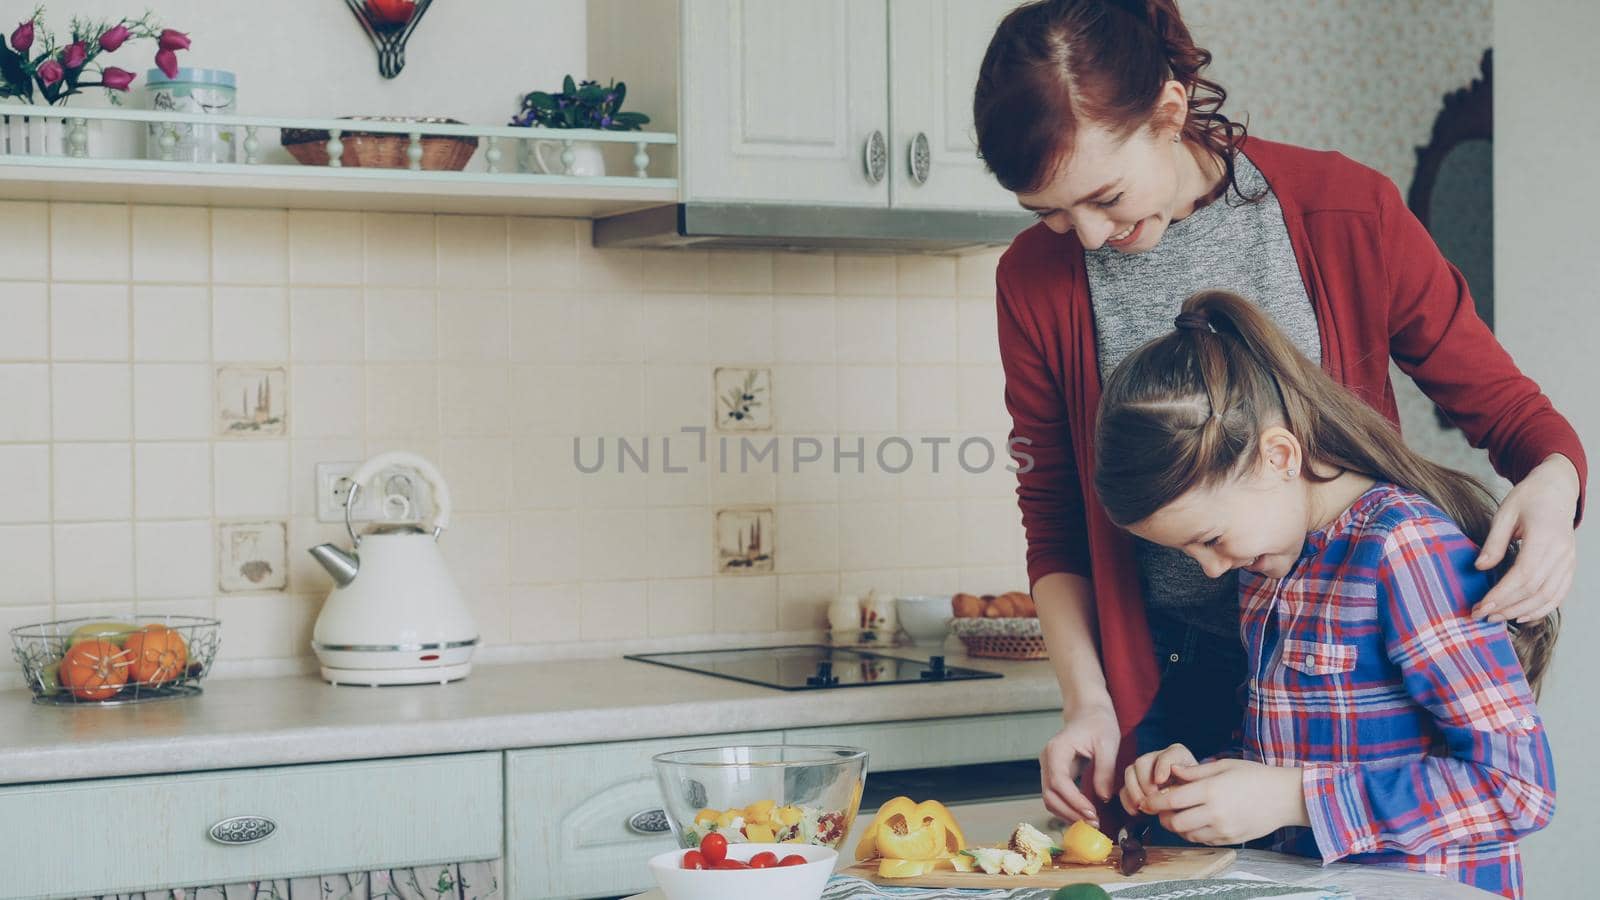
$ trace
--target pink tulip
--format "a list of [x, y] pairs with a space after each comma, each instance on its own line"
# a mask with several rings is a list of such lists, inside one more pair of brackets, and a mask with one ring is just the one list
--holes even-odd
[[10, 41], [14, 50], [19, 53], [25, 53], [33, 44], [35, 33], [35, 25], [32, 19], [19, 24], [10, 37]]
[[101, 74], [102, 83], [107, 89], [122, 91], [127, 91], [135, 77], [135, 73], [117, 67], [111, 66], [102, 69]]
[[171, 51], [189, 49], [191, 45], [190, 38], [185, 34], [172, 29], [164, 29], [159, 36], [158, 41], [160, 50]]
[[161, 49], [155, 55], [155, 62], [157, 66], [169, 79], [177, 77], [178, 69], [178, 63], [174, 51], [167, 49]]
[[40, 83], [47, 87], [51, 86], [61, 81], [65, 74], [62, 65], [54, 59], [50, 59], [41, 64], [38, 68], [37, 73]]
[[87, 50], [84, 44], [80, 41], [69, 45], [63, 50], [61, 55], [62, 61], [66, 68], [70, 70], [81, 68], [87, 60]]
[[130, 30], [123, 24], [119, 23], [106, 31], [99, 37], [99, 44], [102, 50], [109, 52], [116, 51], [130, 37]]

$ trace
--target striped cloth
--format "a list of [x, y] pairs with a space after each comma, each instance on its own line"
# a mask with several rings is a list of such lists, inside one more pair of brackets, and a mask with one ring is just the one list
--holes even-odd
[[1523, 884], [1517, 838], [1546, 826], [1554, 813], [1554, 772], [1545, 732], [1505, 626], [1471, 618], [1469, 610], [1489, 589], [1490, 577], [1473, 569], [1477, 548], [1440, 509], [1416, 493], [1382, 482], [1369, 490], [1324, 530], [1308, 536], [1301, 558], [1287, 578], [1272, 579], [1245, 572], [1241, 577], [1242, 633], [1249, 656], [1249, 699], [1243, 733], [1243, 757], [1274, 766], [1301, 767], [1311, 827], [1284, 829], [1269, 838], [1269, 848], [1323, 859], [1402, 866], [1450, 877], [1486, 890], [1520, 898]]

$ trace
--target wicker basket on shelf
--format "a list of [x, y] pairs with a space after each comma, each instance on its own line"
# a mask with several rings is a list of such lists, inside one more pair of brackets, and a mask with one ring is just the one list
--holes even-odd
[[[341, 134], [342, 149], [341, 162], [343, 167], [409, 168], [410, 137], [404, 134], [346, 131]], [[422, 152], [421, 169], [461, 171], [476, 152], [478, 140], [475, 136], [424, 135], [421, 140]], [[280, 133], [280, 143], [303, 165], [325, 166], [330, 162], [326, 146], [331, 134], [325, 129], [284, 128]], [[390, 123], [441, 124], [464, 124], [457, 120], [444, 118], [374, 117], [344, 117], [354, 121], [370, 121]]]
[[1048, 653], [1038, 618], [980, 618], [966, 617], [952, 619], [952, 630], [965, 646], [970, 656], [1020, 660], [1048, 659]]

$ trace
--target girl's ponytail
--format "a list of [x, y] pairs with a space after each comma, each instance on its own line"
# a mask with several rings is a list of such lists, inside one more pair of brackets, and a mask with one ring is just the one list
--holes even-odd
[[[1098, 429], [1096, 487], [1112, 520], [1123, 527], [1143, 520], [1192, 488], [1211, 485], [1237, 474], [1254, 461], [1257, 437], [1269, 425], [1281, 424], [1301, 442], [1307, 460], [1391, 482], [1424, 495], [1454, 520], [1468, 537], [1480, 546], [1488, 535], [1496, 506], [1493, 495], [1473, 477], [1429, 460], [1408, 447], [1390, 422], [1306, 359], [1257, 307], [1232, 293], [1204, 292], [1185, 301], [1177, 332], [1148, 343], [1123, 362], [1108, 381], [1102, 399]], [[1559, 613], [1539, 621], [1508, 626], [1528, 681], [1537, 694], [1559, 627]], [[1509, 565], [1515, 554], [1509, 553], [1497, 573]], [[1307, 465], [1304, 477], [1320, 480]]]

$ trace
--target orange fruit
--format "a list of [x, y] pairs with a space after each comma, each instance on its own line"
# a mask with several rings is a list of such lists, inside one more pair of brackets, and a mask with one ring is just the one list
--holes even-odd
[[133, 680], [141, 684], [161, 684], [173, 680], [185, 671], [188, 659], [186, 645], [179, 633], [159, 624], [153, 624], [127, 637], [124, 647], [132, 655], [128, 661]]
[[59, 670], [59, 682], [76, 697], [87, 700], [103, 700], [114, 696], [128, 680], [130, 653], [105, 640], [91, 639], [74, 644], [63, 657]]

